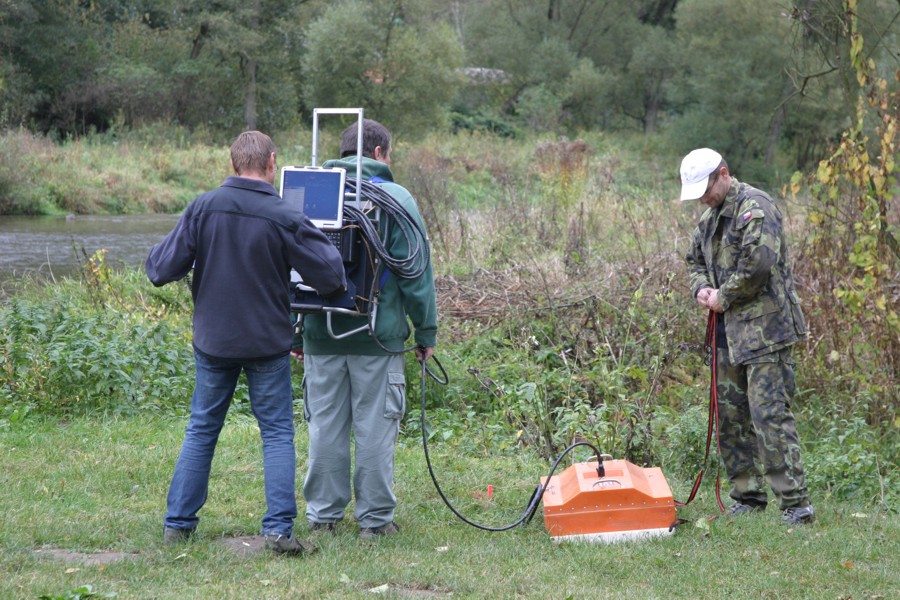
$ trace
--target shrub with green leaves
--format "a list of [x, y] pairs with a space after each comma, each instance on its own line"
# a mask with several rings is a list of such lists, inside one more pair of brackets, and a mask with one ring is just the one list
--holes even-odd
[[107, 268], [101, 250], [85, 264], [82, 280], [69, 279], [54, 285], [31, 285], [0, 306], [0, 351], [4, 357], [0, 378], [0, 419], [15, 421], [30, 413], [59, 414], [94, 412], [132, 413], [147, 409], [170, 410], [186, 407], [193, 387], [193, 363], [190, 329], [190, 295], [185, 285], [171, 285], [156, 290], [140, 272], [114, 273]]
[[877, 431], [868, 425], [863, 417], [837, 418], [833, 413], [813, 417], [814, 423], [822, 429], [819, 434], [805, 441], [808, 451], [804, 457], [808, 486], [827, 496], [842, 500], [854, 500], [868, 504], [877, 503], [887, 506], [896, 506], [900, 478], [896, 468], [900, 459], [897, 435], [880, 440]]

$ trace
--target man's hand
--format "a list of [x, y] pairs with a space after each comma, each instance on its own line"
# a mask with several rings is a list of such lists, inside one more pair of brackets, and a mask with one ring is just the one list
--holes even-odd
[[719, 302], [719, 290], [714, 288], [711, 292], [707, 301], [707, 305], [709, 309], [717, 313], [724, 313], [724, 309]]
[[292, 349], [290, 353], [292, 357], [296, 360], [300, 362], [302, 362], [304, 358], [304, 353], [302, 348], [294, 348], [296, 349]]
[[415, 349], [416, 357], [419, 362], [424, 362], [428, 360], [433, 356], [434, 352], [434, 347], [417, 346]]
[[710, 308], [708, 302], [709, 302], [709, 298], [713, 291], [713, 288], [706, 287], [702, 289], [697, 293], [696, 300], [699, 305], [705, 308]]
[[719, 290], [712, 288], [703, 288], [698, 293], [696, 297], [697, 303], [702, 306], [717, 313], [723, 313], [724, 310], [719, 302]]

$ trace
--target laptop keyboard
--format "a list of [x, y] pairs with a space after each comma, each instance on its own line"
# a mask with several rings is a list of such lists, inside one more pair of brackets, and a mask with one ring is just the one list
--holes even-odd
[[340, 251], [342, 251], [342, 231], [339, 230], [335, 231], [322, 231], [328, 238], [331, 243]]

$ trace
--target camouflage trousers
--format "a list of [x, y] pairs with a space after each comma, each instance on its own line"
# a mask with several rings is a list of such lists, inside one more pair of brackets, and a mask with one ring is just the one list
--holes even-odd
[[727, 348], [717, 348], [717, 389], [719, 408], [719, 439], [720, 453], [732, 487], [731, 498], [744, 504], [763, 505], [768, 503], [763, 478], [767, 481], [779, 503], [781, 509], [808, 504], [800, 446], [790, 402], [795, 392], [794, 363], [789, 348], [756, 358], [742, 365], [734, 365], [729, 360]]

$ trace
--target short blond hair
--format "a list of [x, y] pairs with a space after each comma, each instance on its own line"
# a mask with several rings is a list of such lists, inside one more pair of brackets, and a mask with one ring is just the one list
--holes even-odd
[[270, 155], [276, 151], [276, 147], [270, 137], [262, 132], [253, 130], [240, 133], [232, 144], [230, 149], [231, 159], [235, 172], [239, 175], [247, 173], [266, 174]]

